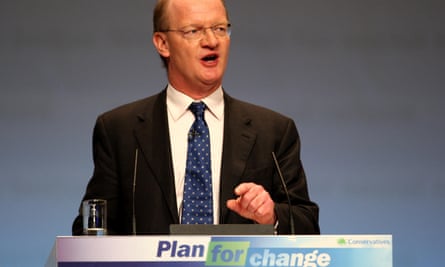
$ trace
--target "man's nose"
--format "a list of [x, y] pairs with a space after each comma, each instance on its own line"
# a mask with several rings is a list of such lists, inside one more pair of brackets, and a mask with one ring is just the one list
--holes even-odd
[[213, 47], [217, 46], [219, 42], [219, 40], [218, 38], [211, 28], [210, 28], [203, 29], [203, 30], [201, 42], [202, 44], [207, 45]]

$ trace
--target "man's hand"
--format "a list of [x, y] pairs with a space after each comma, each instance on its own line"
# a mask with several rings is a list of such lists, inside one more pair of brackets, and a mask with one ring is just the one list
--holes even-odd
[[237, 213], [241, 216], [246, 218], [251, 219], [260, 224], [274, 224], [276, 220], [276, 216], [274, 212], [274, 203], [269, 194], [262, 186], [254, 183], [242, 183], [235, 188], [235, 193], [239, 198], [228, 200], [226, 204], [228, 208]]

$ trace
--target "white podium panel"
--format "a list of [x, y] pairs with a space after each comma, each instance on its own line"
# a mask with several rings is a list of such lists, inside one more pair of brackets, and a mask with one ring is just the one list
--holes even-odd
[[258, 267], [275, 266], [315, 267], [392, 267], [392, 235], [351, 235], [275, 236], [180, 236], [99, 236], [57, 237], [46, 267], [168, 267], [243, 266]]

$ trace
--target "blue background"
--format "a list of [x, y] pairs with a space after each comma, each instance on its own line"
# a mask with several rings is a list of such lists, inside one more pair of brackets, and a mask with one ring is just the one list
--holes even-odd
[[[277, 110], [295, 119], [302, 138], [302, 157], [308, 177], [311, 196], [321, 207], [320, 222], [323, 234], [394, 234], [394, 266], [410, 267], [442, 264], [445, 217], [443, 205], [445, 185], [444, 168], [445, 159], [444, 90], [445, 74], [445, 2], [441, 0], [306, 0], [244, 1], [226, 0], [233, 25], [231, 57], [224, 85], [232, 96]], [[50, 252], [55, 236], [70, 234], [71, 224], [92, 171], [91, 146], [92, 127], [98, 114], [121, 104], [156, 93], [166, 85], [165, 72], [151, 43], [151, 18], [154, 1], [125, 0], [0, 0], [0, 7], [0, 194], [0, 266], [42, 266]]]

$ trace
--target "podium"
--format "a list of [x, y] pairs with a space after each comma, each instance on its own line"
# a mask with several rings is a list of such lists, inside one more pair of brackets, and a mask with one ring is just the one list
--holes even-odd
[[250, 266], [255, 267], [273, 266], [314, 267], [392, 267], [392, 235], [312, 235], [280, 236], [220, 236], [198, 235], [194, 236], [180, 235], [170, 236], [62, 236], [56, 238], [54, 246], [45, 267], [172, 267], [206, 267]]

